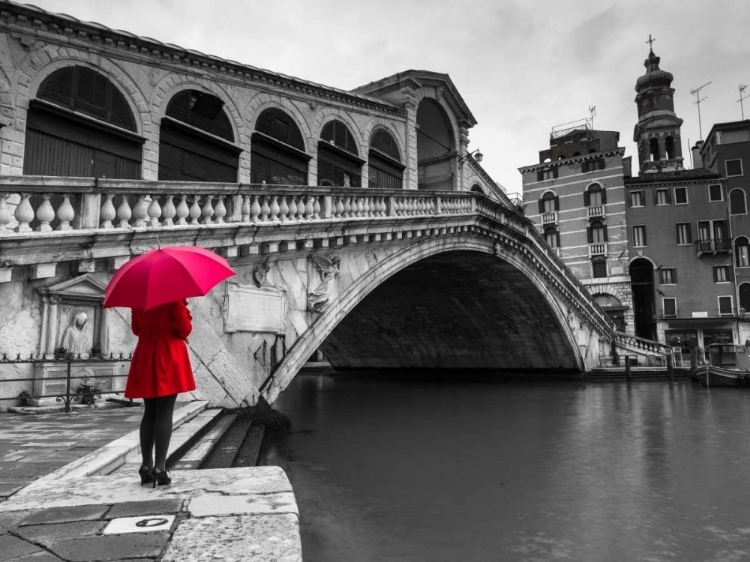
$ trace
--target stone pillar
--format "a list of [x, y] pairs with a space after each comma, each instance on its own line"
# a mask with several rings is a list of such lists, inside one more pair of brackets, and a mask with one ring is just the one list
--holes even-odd
[[418, 190], [418, 162], [417, 139], [417, 119], [416, 121], [418, 103], [416, 93], [411, 87], [403, 87], [401, 91], [403, 103], [407, 113], [405, 138], [406, 142], [404, 189]]
[[50, 359], [54, 354], [56, 345], [57, 335], [58, 308], [59, 298], [57, 297], [50, 297], [49, 312], [47, 316], [47, 323], [46, 327], [47, 331], [46, 354]]
[[109, 332], [110, 310], [106, 308], [102, 308], [101, 311], [100, 338], [101, 357], [106, 357], [110, 354], [109, 345]]
[[456, 163], [456, 181], [454, 185], [454, 191], [461, 191], [465, 190], [464, 181], [464, 177], [467, 169], [469, 169], [467, 163], [468, 157], [461, 166], [457, 165], [461, 158], [466, 158], [469, 152], [468, 146], [470, 142], [469, 137], [469, 131], [465, 124], [461, 124], [459, 127], [459, 148]]
[[43, 358], [47, 351], [48, 324], [49, 318], [49, 296], [43, 296], [43, 309], [41, 325], [41, 329], [39, 349], [39, 356]]

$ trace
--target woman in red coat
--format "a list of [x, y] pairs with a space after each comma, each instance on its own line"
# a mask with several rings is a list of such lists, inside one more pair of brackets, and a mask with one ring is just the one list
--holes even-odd
[[140, 437], [142, 464], [139, 470], [142, 485], [153, 481], [153, 486], [169, 484], [171, 480], [166, 471], [166, 459], [172, 432], [172, 419], [177, 393], [193, 391], [196, 387], [185, 341], [192, 330], [191, 317], [186, 300], [179, 300], [145, 311], [132, 309], [132, 329], [138, 340], [131, 362], [125, 392], [126, 398], [142, 398], [144, 402], [144, 413], [140, 428]]

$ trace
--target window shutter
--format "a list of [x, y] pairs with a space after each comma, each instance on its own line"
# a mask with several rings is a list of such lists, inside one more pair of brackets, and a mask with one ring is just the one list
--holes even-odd
[[718, 282], [717, 267], [714, 267], [713, 270], [713, 278], [714, 282]]
[[633, 198], [632, 196], [632, 192], [626, 192], [627, 201], [628, 207], [632, 207]]
[[691, 223], [687, 223], [686, 227], [687, 237], [687, 243], [692, 243], [692, 225]]
[[659, 200], [658, 199], [659, 190], [654, 190], [653, 193], [653, 201], [654, 205], [658, 205]]
[[554, 199], [555, 204], [554, 209], [555, 207], [555, 211], [559, 211], [559, 196], [556, 196]]
[[561, 246], [560, 241], [560, 233], [558, 232], [556, 232], [556, 239], [557, 247], [559, 247]]
[[672, 282], [676, 284], [677, 282], [677, 269], [675, 268], [673, 269], [672, 270], [672, 275], [673, 277]]
[[603, 187], [601, 190], [601, 201], [603, 205], [607, 203], [606, 198], [606, 191]]
[[604, 242], [608, 242], [608, 234], [607, 225], [603, 225], [603, 238]]
[[671, 190], [667, 189], [666, 191], [665, 189], [666, 196], [666, 200], [668, 204], [671, 204], [672, 202], [672, 197]]
[[543, 181], [543, 173], [544, 172], [541, 171], [537, 172], [537, 181]]
[[587, 227], [587, 240], [589, 244], [593, 243], [593, 236], [591, 226]]
[[590, 206], [590, 195], [588, 191], [585, 191], [584, 194], [584, 206], [586, 207]]
[[680, 244], [680, 224], [676, 224], [676, 243], [679, 244]]
[[544, 199], [542, 198], [538, 200], [539, 212], [539, 214], [543, 214], [544, 212]]
[[647, 246], [646, 227], [644, 226], [642, 227], [643, 241], [643, 245], [646, 246]]
[[559, 169], [560, 168], [556, 167], [554, 168], [553, 169], [553, 178], [558, 178], [559, 170]]

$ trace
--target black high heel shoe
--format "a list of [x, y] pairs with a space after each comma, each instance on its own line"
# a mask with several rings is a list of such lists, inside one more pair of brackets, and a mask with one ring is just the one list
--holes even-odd
[[150, 477], [153, 484], [153, 488], [157, 488], [157, 485], [161, 486], [165, 486], [171, 484], [171, 477], [168, 476], [168, 471], [162, 471], [154, 467], [150, 472]]
[[145, 485], [152, 482], [151, 474], [153, 469], [150, 468], [143, 465], [137, 470], [141, 480], [141, 486]]

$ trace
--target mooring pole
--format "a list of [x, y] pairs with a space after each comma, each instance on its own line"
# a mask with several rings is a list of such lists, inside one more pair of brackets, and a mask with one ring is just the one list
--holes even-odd
[[630, 356], [626, 355], [625, 358], [625, 373], [626, 379], [629, 383], [631, 380], [630, 357]]
[[674, 383], [674, 367], [672, 357], [670, 354], [666, 355], [667, 369], [670, 381]]

